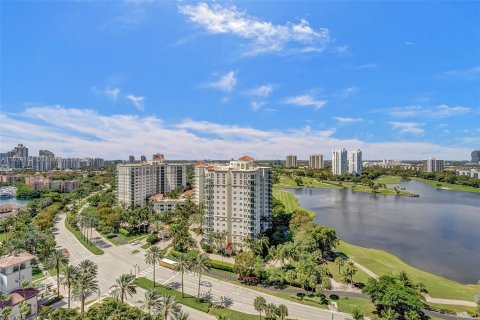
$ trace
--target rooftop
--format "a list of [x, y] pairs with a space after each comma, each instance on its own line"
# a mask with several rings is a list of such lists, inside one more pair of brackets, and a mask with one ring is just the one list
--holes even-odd
[[[14, 306], [20, 303], [25, 300], [24, 296], [23, 295], [23, 289], [19, 289], [12, 291], [10, 294], [11, 297], [9, 301], [5, 302], [0, 301], [0, 308], [4, 308], [8, 306]], [[26, 288], [25, 291], [25, 296], [27, 300], [37, 295], [38, 295], [38, 291], [34, 288]]]
[[16, 265], [28, 261], [35, 259], [35, 256], [29, 253], [25, 252], [19, 254], [2, 258], [0, 260], [0, 268], [4, 268]]

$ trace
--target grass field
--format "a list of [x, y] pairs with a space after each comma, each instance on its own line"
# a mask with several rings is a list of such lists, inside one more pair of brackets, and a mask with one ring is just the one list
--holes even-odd
[[281, 201], [285, 206], [286, 211], [289, 212], [293, 212], [297, 210], [301, 210], [307, 212], [312, 216], [315, 216], [316, 214], [315, 212], [302, 208], [299, 203], [297, 198], [291, 193], [286, 191], [274, 190], [273, 191], [273, 197]]
[[[224, 315], [227, 319], [236, 320], [253, 320], [258, 319], [258, 315], [248, 314], [225, 308], [218, 308], [214, 307], [210, 308], [210, 303], [207, 301], [200, 301], [196, 299], [196, 297], [186, 294], [182, 297], [181, 291], [176, 290], [157, 283], [154, 289], [160, 294], [163, 295], [167, 294], [175, 297], [178, 303], [182, 304], [206, 313], [209, 313], [215, 316]], [[136, 280], [137, 285], [142, 288], [147, 290], [153, 288], [153, 282], [145, 278], [141, 277]]]
[[414, 281], [424, 283], [428, 290], [431, 297], [473, 301], [473, 297], [480, 293], [480, 285], [465, 285], [418, 269], [409, 265], [397, 257], [391, 254], [381, 250], [371, 249], [353, 245], [341, 241], [338, 250], [344, 253], [357, 262], [379, 275], [395, 273], [402, 271], [407, 272]]
[[449, 312], [455, 313], [459, 313], [463, 312], [472, 311], [476, 308], [472, 307], [456, 305], [450, 305], [438, 304], [428, 303], [429, 306], [436, 310], [442, 310], [440, 309], [451, 311]]
[[[342, 282], [341, 276], [340, 275], [338, 271], [339, 270], [337, 265], [336, 264], [332, 262], [328, 262], [328, 266], [329, 270], [332, 275], [333, 279], [337, 281], [338, 282]], [[366, 283], [370, 277], [363, 271], [359, 269], [355, 275], [353, 277], [353, 281], [356, 283]]]
[[375, 180], [373, 181], [378, 184], [380, 183], [383, 184], [398, 184], [401, 182], [401, 178], [397, 176], [381, 176]]
[[435, 181], [431, 180], [416, 178], [411, 178], [417, 181], [419, 181], [429, 185], [435, 188], [445, 188], [449, 190], [456, 191], [465, 192], [480, 193], [480, 188], [476, 188], [468, 186], [461, 185]]
[[371, 301], [366, 299], [347, 297], [341, 297], [335, 301], [337, 304], [338, 311], [347, 313], [352, 314], [356, 308], [364, 315], [368, 317], [371, 316], [373, 311], [375, 311], [375, 307]]
[[75, 229], [65, 220], [65, 225], [68, 230], [74, 235], [81, 244], [91, 252], [96, 255], [100, 255], [104, 254], [104, 251], [92, 243], [84, 239], [83, 235], [80, 231]]

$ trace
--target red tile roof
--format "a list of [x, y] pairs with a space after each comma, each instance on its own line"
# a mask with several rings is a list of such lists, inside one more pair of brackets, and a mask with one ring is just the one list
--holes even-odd
[[0, 259], [0, 267], [4, 268], [15, 265], [20, 264], [20, 263], [35, 259], [35, 256], [29, 253], [25, 252], [16, 255], [10, 256]]
[[254, 161], [254, 158], [253, 158], [249, 156], [245, 155], [246, 156], [243, 156], [237, 160], [244, 161]]

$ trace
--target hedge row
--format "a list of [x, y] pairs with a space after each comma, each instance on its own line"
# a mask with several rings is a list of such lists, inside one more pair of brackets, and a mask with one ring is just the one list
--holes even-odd
[[[234, 273], [235, 271], [235, 267], [233, 264], [216, 260], [210, 259], [212, 268], [215, 269], [226, 271]], [[171, 250], [170, 252], [173, 257], [177, 257], [183, 253], [180, 252], [175, 250]], [[199, 253], [196, 251], [191, 251], [186, 254], [193, 256], [192, 257]]]

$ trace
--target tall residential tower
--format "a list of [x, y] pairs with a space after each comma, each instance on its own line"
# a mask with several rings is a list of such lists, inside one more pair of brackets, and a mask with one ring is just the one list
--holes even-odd
[[332, 153], [332, 173], [335, 175], [340, 175], [344, 174], [348, 172], [347, 159], [347, 151], [346, 149], [342, 149], [340, 150], [333, 150]]
[[361, 150], [357, 150], [355, 151], [350, 151], [349, 154], [348, 164], [349, 168], [349, 173], [353, 175], [361, 175], [362, 171], [362, 152]]

